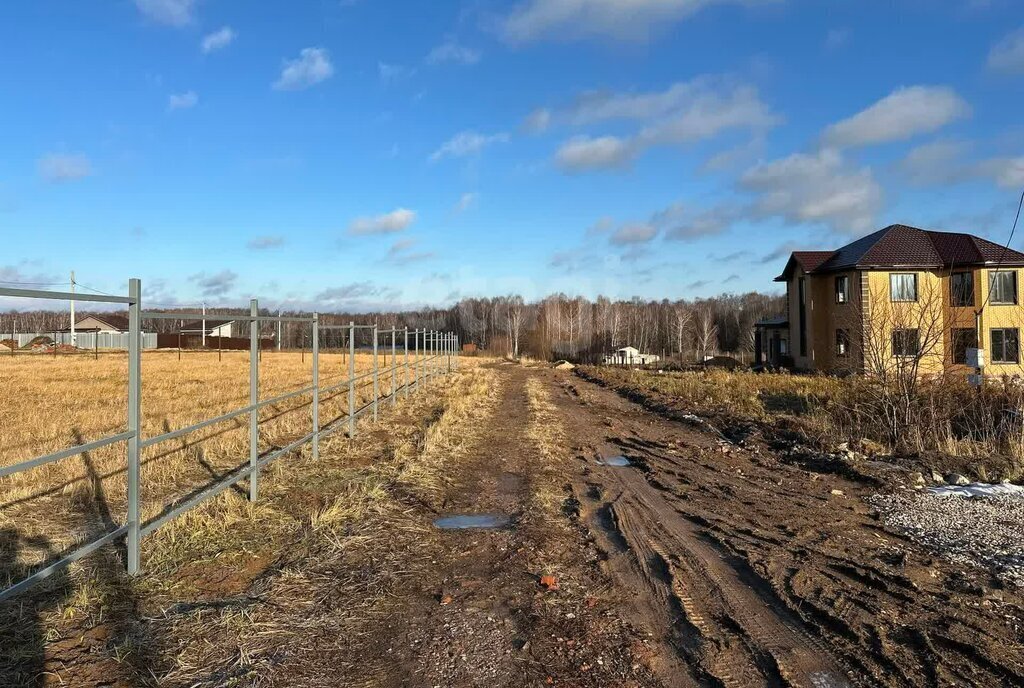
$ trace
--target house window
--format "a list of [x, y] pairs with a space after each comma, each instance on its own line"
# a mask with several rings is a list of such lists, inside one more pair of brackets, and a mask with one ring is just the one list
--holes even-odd
[[835, 289], [836, 303], [843, 304], [849, 302], [849, 277], [844, 275], [835, 277]]
[[912, 357], [918, 355], [920, 346], [918, 329], [898, 329], [893, 331], [892, 336], [892, 349], [894, 357]]
[[850, 347], [849, 336], [849, 331], [845, 329], [837, 329], [835, 333], [836, 357], [844, 357], [848, 356]]
[[978, 344], [977, 336], [977, 332], [975, 328], [954, 328], [951, 332], [951, 341], [953, 360], [953, 364], [966, 364], [967, 357], [966, 353], [968, 348], [977, 348]]
[[973, 274], [970, 272], [954, 272], [951, 276], [951, 302], [952, 306], [959, 307], [974, 306], [974, 297]]
[[896, 302], [912, 302], [917, 301], [917, 273], [892, 273], [890, 276], [890, 287], [891, 301]]
[[991, 329], [991, 359], [993, 363], [1019, 363], [1018, 331], [1017, 328]]
[[1017, 303], [1017, 272], [1008, 270], [1006, 271], [994, 271], [990, 273], [990, 300], [992, 304], [998, 304], [1005, 305]]
[[784, 339], [779, 339], [779, 351], [780, 355], [788, 355], [788, 340]]

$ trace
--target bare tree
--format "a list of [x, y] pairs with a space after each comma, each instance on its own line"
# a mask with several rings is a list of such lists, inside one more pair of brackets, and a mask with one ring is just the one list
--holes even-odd
[[695, 320], [695, 325], [696, 329], [695, 334], [697, 350], [700, 360], [705, 360], [716, 353], [717, 349], [718, 332], [718, 328], [711, 308], [705, 305], [697, 309]]

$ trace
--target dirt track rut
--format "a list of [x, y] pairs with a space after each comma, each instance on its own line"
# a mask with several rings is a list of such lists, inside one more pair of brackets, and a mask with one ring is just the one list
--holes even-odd
[[[665, 672], [663, 678], [672, 685], [804, 686], [815, 688], [850, 686], [846, 672], [758, 578], [743, 561], [724, 553], [701, 533], [699, 527], [677, 510], [645, 476], [642, 465], [621, 468], [598, 463], [605, 458], [626, 452], [636, 460], [642, 456], [643, 442], [635, 438], [630, 442], [586, 444], [579, 448], [594, 461], [581, 477], [581, 491], [585, 496], [582, 512], [608, 554], [607, 568], [623, 589], [637, 591], [635, 619], [641, 624], [656, 626], [679, 660], [665, 662], [666, 666], [685, 670]], [[577, 412], [567, 418], [567, 423], [593, 427], [589, 414]], [[707, 437], [690, 438], [706, 445]]]
[[[869, 686], [1024, 685], [1023, 602], [1019, 591], [1002, 589], [982, 571], [962, 571], [881, 527], [863, 498], [879, 488], [823, 468], [790, 463], [755, 433], [738, 445], [726, 440], [716, 428], [678, 413], [653, 412], [609, 389], [572, 375], [550, 376], [554, 396], [578, 463], [572, 487], [580, 502], [580, 518], [606, 556], [601, 565], [620, 592], [618, 611], [662, 644], [652, 664], [665, 685], [784, 686]], [[633, 463], [627, 467], [604, 466], [600, 459], [623, 454]]]

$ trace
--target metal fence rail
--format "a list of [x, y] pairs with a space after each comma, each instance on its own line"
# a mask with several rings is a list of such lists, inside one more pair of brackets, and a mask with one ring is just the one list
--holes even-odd
[[[376, 421], [381, 400], [389, 400], [393, 406], [400, 391], [407, 399], [410, 391], [458, 368], [458, 338], [455, 334], [422, 329], [394, 328], [382, 331], [375, 325], [322, 326], [316, 312], [311, 317], [259, 315], [258, 300], [251, 300], [249, 315], [219, 316], [250, 323], [249, 404], [242, 408], [145, 439], [142, 432], [141, 389], [141, 352], [147, 345], [140, 325], [144, 319], [179, 319], [184, 315], [142, 310], [140, 279], [130, 279], [126, 296], [79, 294], [7, 288], [0, 288], [0, 296], [56, 300], [71, 300], [126, 304], [129, 312], [129, 330], [123, 342], [129, 357], [127, 429], [119, 433], [0, 468], [0, 479], [116, 443], [127, 442], [127, 522], [72, 551], [0, 592], [0, 601], [17, 594], [112, 541], [126, 536], [127, 570], [132, 576], [140, 572], [140, 549], [142, 538], [243, 480], [248, 480], [250, 501], [258, 499], [260, 468], [310, 443], [313, 460], [319, 459], [319, 441], [347, 424], [348, 437], [355, 437], [357, 418], [370, 412]], [[245, 415], [249, 416], [249, 462], [184, 501], [164, 505], [159, 514], [143, 524], [140, 515], [140, 458], [142, 450]], [[267, 399], [259, 399], [259, 323], [280, 323], [284, 321], [306, 323], [311, 329], [313, 384]], [[261, 456], [259, 452], [259, 409], [294, 398], [309, 395], [311, 431], [301, 438]], [[322, 332], [339, 329], [348, 339], [348, 375], [341, 381], [320, 387], [319, 342]], [[348, 386], [348, 411], [322, 426], [319, 414], [322, 395]], [[372, 330], [372, 370], [357, 375], [355, 370], [356, 330]], [[356, 388], [373, 384], [372, 401], [356, 409]], [[390, 365], [383, 369], [378, 359], [381, 337], [390, 348]], [[380, 385], [382, 371], [389, 383], [382, 398]], [[217, 313], [205, 313], [206, 318], [217, 318]], [[398, 363], [400, 345], [402, 362]]]
[[[7, 340], [14, 340], [18, 348], [25, 347], [36, 338], [45, 337], [60, 345], [73, 345], [82, 350], [105, 349], [127, 350], [129, 345], [129, 333], [106, 332], [77, 332], [74, 336], [69, 332], [20, 332], [16, 333], [0, 333], [0, 341]], [[142, 349], [157, 349], [157, 333], [142, 333]]]

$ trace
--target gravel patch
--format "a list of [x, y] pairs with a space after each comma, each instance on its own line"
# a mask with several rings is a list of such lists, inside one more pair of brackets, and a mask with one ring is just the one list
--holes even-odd
[[1002, 581], [1024, 588], [1024, 496], [998, 496], [979, 498], [937, 495], [925, 493], [873, 495], [867, 501], [879, 510], [886, 527], [910, 537], [958, 564], [978, 566], [989, 570]]

